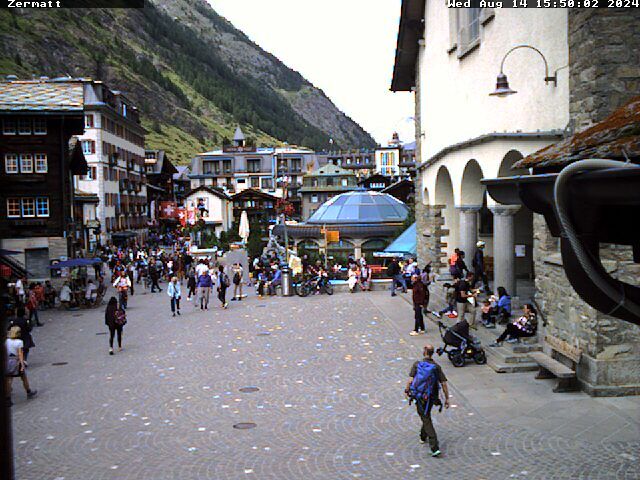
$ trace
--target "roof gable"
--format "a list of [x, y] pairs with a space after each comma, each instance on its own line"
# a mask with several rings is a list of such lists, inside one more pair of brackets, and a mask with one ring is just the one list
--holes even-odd
[[187, 197], [191, 197], [191, 196], [203, 191], [211, 194], [225, 200], [230, 200], [230, 197], [220, 189], [204, 185], [206, 186], [200, 186], [190, 191]]

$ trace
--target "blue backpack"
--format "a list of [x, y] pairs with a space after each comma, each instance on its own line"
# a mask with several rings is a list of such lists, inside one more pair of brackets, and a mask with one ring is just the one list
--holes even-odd
[[423, 361], [418, 363], [417, 368], [417, 372], [410, 386], [410, 395], [411, 399], [416, 400], [419, 410], [422, 406], [422, 415], [426, 412], [435, 404], [440, 404], [439, 397], [440, 383], [438, 377], [437, 365], [429, 362]]

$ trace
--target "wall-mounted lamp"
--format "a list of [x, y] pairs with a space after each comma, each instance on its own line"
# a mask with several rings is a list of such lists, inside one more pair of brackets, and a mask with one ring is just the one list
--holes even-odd
[[488, 95], [502, 97], [517, 93], [517, 91], [511, 89], [509, 85], [507, 77], [504, 73], [503, 69], [506, 58], [514, 51], [518, 49], [525, 48], [531, 49], [538, 53], [542, 57], [545, 68], [545, 75], [544, 80], [546, 85], [551, 81], [557, 88], [557, 70], [553, 76], [549, 76], [549, 70], [547, 60], [540, 50], [530, 45], [519, 45], [510, 49], [505, 55], [502, 60], [500, 68], [500, 72], [497, 78], [496, 88], [494, 92], [493, 92]]

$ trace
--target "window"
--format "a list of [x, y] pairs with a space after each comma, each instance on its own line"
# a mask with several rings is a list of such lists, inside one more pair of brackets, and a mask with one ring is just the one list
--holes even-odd
[[341, 181], [341, 183], [343, 187], [347, 187], [348, 185], [348, 179], [344, 178]]
[[30, 135], [32, 130], [31, 129], [31, 120], [27, 119], [20, 119], [18, 122], [18, 133], [21, 135]]
[[91, 140], [84, 140], [80, 143], [82, 144], [82, 148], [83, 154], [87, 155], [96, 153], [95, 152], [95, 141]]
[[49, 198], [47, 197], [37, 197], [36, 200], [36, 215], [39, 217], [49, 217]]
[[460, 59], [476, 47], [480, 41], [480, 28], [481, 22], [485, 23], [493, 16], [484, 14], [485, 20], [482, 19], [483, 13], [481, 8], [462, 8], [458, 9], [450, 9], [449, 17], [450, 31], [450, 44], [449, 53], [458, 50], [457, 54]]
[[244, 184], [246, 183], [246, 179], [242, 178], [238, 178], [236, 181], [237, 184]]
[[261, 160], [257, 159], [250, 159], [248, 160], [247, 161], [247, 171], [251, 173], [256, 173], [260, 172], [261, 166]]
[[334, 182], [333, 184], [333, 179], [332, 177], [328, 177], [326, 180], [326, 185], [329, 186], [333, 186]]
[[229, 161], [225, 160], [224, 162], [223, 160], [223, 165], [224, 173], [231, 173], [231, 161]]
[[85, 128], [93, 128], [94, 126], [94, 115], [92, 114], [88, 114], [86, 115], [85, 116]]
[[21, 155], [20, 156], [20, 169], [21, 173], [33, 173], [33, 156], [30, 154], [23, 154]]
[[251, 188], [259, 188], [259, 177], [251, 177], [250, 180], [250, 184]]
[[35, 154], [35, 169], [36, 173], [47, 173], [48, 171], [48, 162], [47, 155], [45, 154]]
[[33, 198], [22, 198], [21, 202], [22, 206], [22, 217], [34, 217], [35, 215], [35, 199]]
[[7, 198], [7, 217], [12, 218], [20, 217], [21, 213], [20, 198]]
[[262, 188], [265, 189], [269, 189], [269, 190], [273, 189], [273, 179], [271, 178], [263, 178], [262, 181]]
[[46, 119], [35, 119], [34, 122], [34, 134], [39, 135], [46, 135], [47, 133], [47, 126]]
[[12, 119], [7, 119], [3, 120], [3, 134], [6, 135], [15, 135], [16, 133], [16, 121]]
[[312, 195], [311, 198], [311, 203], [318, 203], [318, 196], [316, 195]]
[[15, 154], [5, 154], [5, 172], [8, 174], [16, 174], [19, 172], [18, 163], [18, 156]]
[[313, 179], [312, 181], [312, 185], [313, 187], [317, 187], [318, 185], [318, 181], [317, 179]]
[[91, 181], [92, 180], [96, 180], [97, 178], [97, 167], [95, 167], [91, 166], [90, 168], [89, 166], [87, 173], [83, 176], [83, 180]]
[[124, 102], [122, 105], [122, 115], [125, 117], [127, 117], [127, 106]]

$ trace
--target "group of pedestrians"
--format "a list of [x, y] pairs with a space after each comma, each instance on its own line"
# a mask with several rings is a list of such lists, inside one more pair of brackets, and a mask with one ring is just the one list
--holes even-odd
[[[225, 271], [224, 265], [211, 262], [207, 259], [200, 259], [195, 267], [189, 271], [187, 279], [187, 301], [193, 301], [196, 308], [199, 306], [201, 310], [208, 310], [209, 306], [211, 291], [215, 287], [218, 299], [222, 308], [228, 308], [228, 303], [226, 297], [228, 289], [231, 283], [228, 275]], [[174, 286], [169, 294], [172, 299], [172, 306], [175, 302], [175, 299], [181, 296], [181, 293], [176, 296], [176, 289], [181, 292], [179, 285], [175, 286], [179, 279], [175, 276], [175, 283], [172, 279]], [[242, 268], [234, 264], [234, 283], [236, 280], [236, 274], [240, 276], [240, 284], [242, 281]], [[240, 286], [240, 296], [236, 298], [237, 292], [237, 287], [234, 291], [233, 301], [242, 299]], [[173, 306], [171, 311], [174, 312]]]

